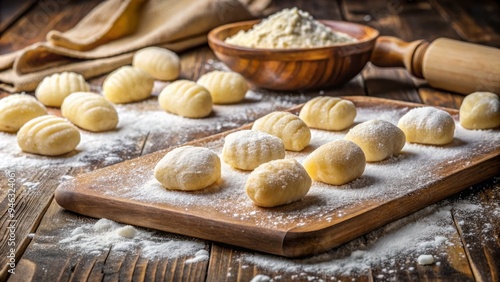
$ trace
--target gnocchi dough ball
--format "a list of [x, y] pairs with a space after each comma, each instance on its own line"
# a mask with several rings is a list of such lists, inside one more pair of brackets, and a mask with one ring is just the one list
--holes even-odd
[[158, 47], [148, 47], [139, 50], [134, 54], [132, 64], [134, 67], [139, 68], [145, 71], [150, 74], [154, 78], [160, 80], [164, 80], [168, 81], [177, 79], [179, 75], [180, 71], [180, 62], [179, 58], [177, 54], [167, 49], [162, 48]]
[[363, 174], [365, 168], [366, 162], [365, 156], [361, 148], [353, 142], [346, 140], [335, 140], [321, 146], [311, 153], [304, 161], [304, 167], [312, 179], [318, 181], [334, 185], [342, 185], [350, 182], [359, 177]]
[[354, 142], [363, 150], [367, 162], [377, 162], [389, 158], [389, 157], [398, 155], [404, 146], [406, 140], [404, 132], [399, 128], [388, 121], [380, 120], [371, 120], [357, 125], [348, 131], [344, 139]]
[[124, 66], [119, 68], [107, 76], [107, 77], [103, 83], [103, 96], [109, 101], [116, 104], [121, 104], [134, 102], [143, 100], [150, 97], [154, 84], [154, 78], [144, 70], [130, 66]]
[[55, 156], [64, 154], [73, 151], [80, 142], [80, 134], [77, 128], [62, 118], [50, 115], [45, 115], [32, 119], [22, 126], [17, 135], [18, 144], [23, 151], [36, 154], [50, 156]]
[[118, 123], [118, 115], [113, 105], [103, 97], [97, 94], [89, 92], [76, 92], [67, 97], [64, 101], [61, 107], [62, 115], [74, 124], [83, 129], [96, 132], [100, 132], [115, 129]]
[[239, 74], [234, 72], [220, 71], [215, 71], [202, 75], [197, 81], [198, 84], [203, 86], [209, 91], [212, 98], [214, 104], [228, 104], [235, 103], [239, 102], [244, 99], [245, 95], [248, 90], [248, 86], [246, 80]]
[[500, 127], [500, 97], [494, 93], [488, 92], [475, 92], [465, 97], [460, 108], [459, 115], [460, 124], [465, 128], [470, 129], [491, 129]]
[[229, 134], [225, 138], [225, 142], [222, 151], [222, 158], [226, 163], [235, 168], [243, 170], [252, 170], [262, 164], [273, 160], [285, 158], [285, 148], [282, 140], [274, 136], [264, 132], [249, 130], [243, 130]]
[[414, 108], [401, 117], [398, 123], [398, 127], [403, 131], [406, 137], [406, 142], [435, 145], [443, 145], [452, 142], [454, 137], [455, 124], [453, 119], [449, 113], [439, 109], [431, 107], [422, 107], [418, 108]]
[[356, 116], [356, 109], [354, 104], [350, 101], [334, 97], [328, 97], [324, 96], [314, 98], [305, 103], [300, 112], [299, 116], [309, 127], [318, 129], [338, 131], [343, 130], [352, 125]]
[[283, 142], [286, 150], [295, 151], [300, 151], [310, 144], [311, 134], [309, 127], [297, 116], [288, 112], [274, 112], [256, 120], [251, 129], [265, 132], [280, 138]]
[[220, 158], [212, 151], [206, 148], [190, 146], [185, 146], [174, 149], [166, 154], [157, 164], [154, 169], [154, 177], [166, 188], [172, 190], [179, 190], [190, 191], [203, 189], [209, 186], [221, 178], [221, 165]]
[[161, 108], [168, 112], [185, 117], [192, 118], [202, 118], [208, 116], [212, 110], [212, 99], [207, 89], [191, 81], [185, 80], [178, 80], [165, 87], [160, 94], [158, 99]]
[[301, 199], [306, 195], [310, 188], [312, 181], [304, 168], [299, 162], [294, 159], [280, 159], [268, 162], [261, 165], [251, 172], [246, 182], [245, 189], [248, 196], [257, 206], [266, 207], [274, 207], [290, 203]]
[[33, 96], [22, 94], [13, 94], [0, 100], [0, 131], [13, 133], [18, 131], [25, 123], [32, 119], [42, 115], [46, 115], [47, 111], [43, 104], [38, 101]]
[[82, 75], [76, 73], [70, 72], [64, 72], [62, 73], [56, 73], [50, 76], [45, 77], [35, 90], [35, 95], [38, 99], [42, 103], [47, 106], [56, 107], [60, 107], [64, 99], [72, 93], [82, 91], [89, 91], [90, 87]]

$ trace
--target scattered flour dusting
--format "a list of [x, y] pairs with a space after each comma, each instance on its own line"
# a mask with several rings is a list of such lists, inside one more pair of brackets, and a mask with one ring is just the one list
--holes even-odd
[[[346, 185], [334, 186], [314, 182], [307, 196], [301, 201], [273, 209], [262, 209], [255, 207], [247, 197], [243, 188], [249, 173], [231, 168], [222, 162], [222, 179], [206, 189], [190, 193], [166, 190], [155, 180], [152, 174], [147, 170], [141, 178], [137, 178], [137, 184], [117, 191], [102, 191], [112, 196], [125, 197], [143, 202], [162, 203], [180, 207], [187, 211], [201, 207], [202, 211], [211, 210], [229, 220], [250, 222], [258, 226], [280, 228], [305, 225], [309, 222], [329, 221], [346, 216], [346, 208], [368, 200], [383, 201], [404, 195], [427, 186], [435, 181], [438, 170], [453, 166], [461, 168], [470, 164], [472, 154], [476, 156], [492, 151], [500, 141], [499, 131], [472, 131], [466, 130], [457, 125], [455, 140], [451, 145], [441, 147], [412, 144], [406, 144], [399, 156], [378, 163], [368, 163], [362, 177]], [[302, 152], [287, 152], [287, 158], [296, 158], [301, 163], [309, 153], [326, 142], [343, 138], [347, 131], [335, 132], [312, 130], [311, 145]], [[359, 108], [356, 124], [376, 118], [386, 120], [395, 124], [408, 109], [403, 109], [396, 111], [386, 111], [376, 108]], [[220, 155], [222, 147], [223, 140], [218, 140], [206, 145]]]
[[[447, 259], [446, 254], [446, 248], [455, 244], [448, 239], [456, 231], [450, 216], [450, 212], [453, 206], [448, 203], [442, 206], [433, 205], [407, 217], [392, 223], [366, 235], [365, 238], [359, 238], [329, 252], [315, 256], [302, 259], [290, 259], [257, 253], [243, 254], [237, 259], [243, 264], [250, 264], [273, 272], [300, 273], [306, 273], [349, 276], [367, 272], [371, 267], [384, 268], [388, 274], [394, 273], [400, 270], [405, 271], [417, 266], [418, 257], [422, 254], [430, 254], [438, 261]], [[396, 265], [406, 265], [407, 269], [395, 269]], [[319, 279], [313, 275], [312, 279]]]
[[268, 276], [260, 274], [259, 274], [252, 278], [253, 279], [249, 282], [270, 282], [271, 280], [272, 279]]
[[163, 236], [156, 235], [159, 233], [145, 231], [142, 229], [137, 229], [129, 225], [123, 225], [107, 219], [101, 219], [94, 223], [84, 224], [75, 228], [69, 233], [67, 237], [59, 241], [59, 245], [64, 249], [73, 249], [78, 251], [99, 255], [110, 248], [114, 251], [129, 251], [134, 250], [147, 258], [163, 258], [172, 259], [195, 255], [190, 263], [201, 261], [208, 259], [208, 253], [205, 249], [205, 243], [197, 240], [167, 239]]
[[32, 182], [26, 181], [28, 182], [23, 182], [23, 184], [28, 190], [35, 189], [39, 186], [40, 183], [38, 182]]
[[[123, 156], [138, 155], [142, 149], [140, 145], [148, 135], [162, 135], [165, 144], [161, 144], [162, 148], [178, 145], [201, 137], [239, 127], [275, 110], [284, 110], [307, 101], [310, 97], [302, 95], [284, 94], [275, 94], [262, 92], [248, 91], [243, 102], [231, 105], [215, 105], [213, 112], [209, 117], [202, 119], [190, 119], [167, 113], [161, 110], [155, 97], [142, 102], [116, 106], [119, 117], [119, 122], [117, 130], [109, 132], [95, 133], [81, 130], [81, 141], [74, 152], [60, 157], [47, 157], [24, 153], [17, 145], [16, 135], [0, 132], [0, 158], [7, 161], [0, 162], [0, 168], [4, 169], [13, 167], [46, 169], [54, 166], [67, 167], [84, 167], [97, 163], [100, 167], [124, 161]], [[155, 144], [146, 144], [152, 146]]]
[[186, 264], [198, 262], [203, 261], [205, 261], [209, 259], [209, 253], [208, 251], [203, 249], [196, 252], [194, 257], [185, 261]]
[[423, 265], [427, 265], [432, 264], [434, 263], [434, 259], [432, 255], [420, 255], [417, 259], [418, 264]]
[[222, 62], [211, 59], [207, 60], [205, 65], [204, 68], [208, 71], [212, 71], [216, 70], [223, 71], [231, 71], [229, 67]]

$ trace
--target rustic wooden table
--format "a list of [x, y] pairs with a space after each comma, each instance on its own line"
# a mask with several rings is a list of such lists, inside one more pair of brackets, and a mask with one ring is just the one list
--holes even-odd
[[[168, 242], [195, 242], [209, 253], [209, 258], [186, 263], [194, 253], [178, 254], [170, 260], [168, 254], [158, 258], [145, 258], [134, 247], [126, 250], [109, 247], [103, 252], [96, 254], [60, 247], [60, 241], [82, 224], [93, 224], [96, 220], [65, 211], [54, 200], [54, 190], [61, 181], [77, 174], [102, 167], [110, 163], [101, 159], [87, 160], [86, 165], [77, 167], [61, 166], [30, 167], [9, 159], [8, 147], [0, 147], [3, 158], [0, 162], [5, 172], [0, 174], [0, 213], [0, 230], [0, 280], [19, 281], [79, 281], [83, 280], [122, 281], [250, 281], [260, 273], [263, 282], [267, 276], [275, 281], [384, 281], [389, 280], [500, 281], [500, 186], [498, 177], [486, 180], [453, 197], [368, 234], [346, 245], [325, 254], [299, 260], [287, 260], [217, 243], [207, 242], [165, 233], [155, 233], [157, 240]], [[367, 24], [376, 28], [384, 35], [395, 35], [405, 40], [430, 39], [445, 37], [500, 47], [500, 11], [497, 1], [405, 0], [371, 1], [283, 0], [272, 2], [274, 10], [294, 6], [308, 11], [317, 18], [352, 21]], [[0, 54], [14, 51], [44, 39], [47, 32], [53, 29], [66, 30], [75, 24], [101, 1], [81, 1], [42, 1], [17, 1], [0, 7]], [[341, 88], [323, 90], [324, 94], [333, 96], [364, 95], [459, 109], [463, 96], [430, 88], [422, 81], [414, 79], [403, 69], [380, 69], [368, 64], [361, 74]], [[163, 138], [159, 132], [146, 132], [142, 137], [113, 150], [113, 156], [119, 160], [128, 159], [227, 129], [218, 127], [210, 131], [194, 133], [181, 137], [170, 137], [169, 142], [154, 142]], [[207, 45], [182, 53], [182, 78], [196, 79], [218, 63]], [[282, 103], [265, 108], [270, 111], [301, 103], [320, 93], [275, 93], [266, 90], [264, 94], [279, 98]], [[426, 250], [438, 260], [431, 266], [420, 266], [416, 261], [419, 253], [414, 250]], [[7, 171], [15, 173], [16, 192], [13, 196], [8, 190], [7, 185], [10, 178]], [[15, 222], [9, 217], [8, 202], [15, 197]], [[267, 112], [261, 111], [242, 119], [231, 127], [238, 126]], [[96, 90], [102, 82], [102, 77], [90, 80]], [[15, 262], [15, 274], [9, 272], [14, 266], [8, 262]], [[13, 138], [3, 133], [0, 139]], [[52, 114], [59, 114], [57, 109], [51, 109]]]

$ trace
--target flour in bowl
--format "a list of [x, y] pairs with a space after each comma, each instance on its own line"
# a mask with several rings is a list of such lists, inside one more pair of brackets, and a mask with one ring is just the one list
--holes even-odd
[[315, 20], [309, 13], [302, 11], [295, 7], [290, 9], [285, 9], [268, 17], [260, 23], [255, 25], [248, 31], [240, 31], [233, 36], [226, 39], [225, 42], [230, 44], [247, 47], [256, 48], [278, 49], [297, 48], [308, 48], [328, 46], [341, 43], [357, 42], [357, 39], [347, 34], [333, 30], [329, 27], [320, 22]]

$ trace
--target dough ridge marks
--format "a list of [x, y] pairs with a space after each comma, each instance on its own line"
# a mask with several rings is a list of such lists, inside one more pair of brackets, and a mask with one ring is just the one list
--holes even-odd
[[356, 109], [354, 105], [351, 101], [345, 100], [335, 97], [329, 97], [326, 96], [322, 97], [317, 97], [306, 102], [300, 112], [299, 116], [309, 127], [326, 130], [343, 130], [352, 125], [356, 116]]
[[17, 136], [17, 140], [19, 145], [23, 151], [42, 155], [53, 156], [65, 154], [75, 149], [75, 147], [80, 143], [80, 132], [71, 124], [62, 118], [46, 115], [31, 120], [20, 129]]
[[76, 92], [67, 97], [63, 103], [62, 108], [61, 106], [62, 115], [73, 123], [81, 128], [91, 131], [100, 132], [115, 129], [118, 123], [118, 115], [113, 105], [103, 97], [97, 94], [89, 92]]
[[208, 116], [212, 110], [212, 99], [207, 89], [202, 86], [197, 84], [194, 82], [186, 80], [178, 80], [168, 85], [160, 94], [158, 98], [161, 108], [168, 112], [190, 118], [200, 118]]
[[285, 157], [285, 148], [281, 139], [267, 133], [253, 130], [243, 130], [229, 134], [225, 137], [225, 141], [222, 152], [222, 157], [225, 162], [233, 167], [244, 170], [253, 170], [261, 164], [277, 159], [281, 159]]
[[143, 100], [151, 96], [151, 92], [154, 85], [154, 78], [145, 71], [141, 69], [130, 66], [122, 66], [107, 76], [103, 84], [103, 95], [109, 102], [121, 104], [122, 103], [128, 103]]
[[252, 130], [262, 131], [270, 134], [282, 139], [286, 150], [296, 151], [300, 151], [310, 144], [311, 134], [309, 127], [298, 117], [292, 113], [284, 112], [273, 112], [255, 121]]
[[3, 131], [12, 133], [16, 132], [28, 121], [39, 116], [46, 115], [47, 111], [44, 105], [38, 101], [32, 96], [24, 94], [13, 94], [0, 100], [0, 131]]
[[56, 73], [50, 76], [45, 77], [35, 90], [35, 94], [38, 99], [42, 103], [47, 106], [60, 107], [66, 97], [70, 95], [71, 93], [79, 91], [89, 91], [90, 87], [88, 83], [85, 81], [84, 77], [79, 74], [71, 72], [64, 72], [62, 73]]

